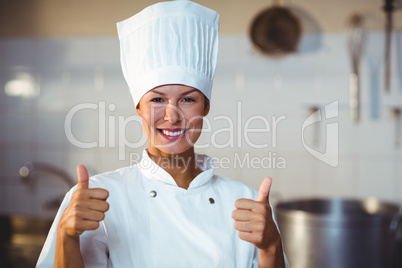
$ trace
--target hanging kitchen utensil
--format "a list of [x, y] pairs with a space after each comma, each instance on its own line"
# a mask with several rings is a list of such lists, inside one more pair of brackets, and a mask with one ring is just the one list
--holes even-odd
[[384, 7], [383, 7], [386, 14], [386, 24], [385, 28], [386, 34], [385, 41], [386, 45], [385, 54], [385, 88], [386, 92], [390, 92], [390, 87], [391, 65], [391, 50], [392, 34], [393, 24], [392, 13], [395, 8], [395, 1], [393, 0], [385, 0], [385, 2]]
[[299, 43], [297, 47], [297, 52], [301, 54], [310, 53], [314, 53], [320, 51], [322, 47], [323, 43], [322, 30], [320, 25], [313, 15], [309, 12], [304, 9], [299, 7], [292, 4], [287, 6], [296, 16], [299, 19], [302, 30], [302, 35], [301, 35]]
[[259, 13], [254, 19], [251, 26], [250, 33], [251, 39], [257, 50], [268, 56], [280, 57], [296, 51], [299, 43], [302, 31], [301, 25], [298, 17], [289, 8], [279, 5], [279, 1], [274, 1], [274, 5]]
[[318, 147], [318, 146], [320, 142], [320, 134], [321, 122], [320, 118], [321, 118], [320, 112], [320, 108], [321, 107], [313, 105], [315, 106], [311, 106], [309, 110], [310, 114], [310, 115], [314, 115], [316, 117], [315, 120], [316, 122], [313, 127], [314, 127], [313, 141], [314, 146]]
[[363, 17], [359, 14], [355, 14], [350, 17], [348, 24], [348, 44], [352, 67], [352, 72], [349, 79], [349, 96], [350, 116], [353, 121], [357, 123], [360, 119], [360, 95], [359, 66], [363, 48], [364, 34], [364, 28]]
[[402, 112], [402, 108], [400, 107], [395, 107], [392, 109], [392, 113], [395, 121], [395, 132], [394, 143], [395, 149], [399, 149], [401, 145], [400, 138], [401, 140], [401, 126]]
[[402, 32], [399, 31], [396, 35], [396, 46], [398, 49], [396, 50], [397, 68], [397, 75], [400, 93], [402, 93], [402, 50], [400, 49], [402, 46]]
[[[378, 53], [378, 51], [382, 51], [384, 49], [383, 34], [382, 32], [376, 32], [372, 31], [365, 35], [364, 59], [366, 59], [369, 83], [368, 82], [369, 94], [369, 101], [370, 115], [371, 119], [376, 120], [380, 120], [381, 108], [381, 95], [382, 89], [380, 79], [382, 71], [383, 54]], [[369, 18], [365, 16], [365, 29], [369, 23]]]

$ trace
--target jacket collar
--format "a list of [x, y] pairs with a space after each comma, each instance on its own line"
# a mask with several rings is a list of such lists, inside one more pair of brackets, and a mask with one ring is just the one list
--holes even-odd
[[[177, 186], [176, 182], [170, 174], [162, 168], [164, 163], [159, 163], [159, 165], [152, 160], [149, 156], [147, 150], [145, 149], [142, 156], [141, 160], [138, 165], [138, 167], [141, 171], [143, 175], [149, 179], [156, 180], [166, 184]], [[190, 184], [188, 190], [196, 188], [201, 186], [205, 184], [210, 181], [214, 173], [214, 168], [213, 159], [203, 154], [195, 154], [196, 158], [196, 164], [202, 171]]]

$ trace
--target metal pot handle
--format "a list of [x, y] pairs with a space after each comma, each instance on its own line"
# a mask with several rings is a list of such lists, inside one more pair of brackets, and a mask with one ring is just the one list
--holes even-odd
[[402, 203], [398, 212], [397, 214], [396, 214], [391, 222], [390, 226], [390, 230], [393, 232], [395, 232], [395, 235], [396, 241], [402, 241]]

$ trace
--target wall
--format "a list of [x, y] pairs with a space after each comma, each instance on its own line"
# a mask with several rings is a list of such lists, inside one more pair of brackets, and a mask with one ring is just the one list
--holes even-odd
[[[0, 11], [0, 37], [21, 36], [89, 36], [116, 35], [115, 23], [130, 17], [147, 6], [159, 1], [156, 0], [72, 0], [68, 1], [56, 0], [2, 0]], [[384, 29], [385, 17], [382, 8], [384, 1], [376, 0], [339, 0], [335, 1], [329, 0], [247, 0], [202, 0], [197, 2], [215, 10], [221, 15], [221, 34], [246, 34], [253, 18], [261, 11], [271, 6], [276, 2], [291, 8], [299, 14], [301, 20], [309, 20], [313, 19], [319, 22], [318, 29], [306, 27], [306, 31], [335, 32], [341, 32], [345, 31], [348, 19], [352, 13], [361, 12], [372, 21], [366, 25], [371, 29]], [[398, 29], [402, 29], [402, 0], [395, 0], [394, 27]]]
[[[350, 68], [345, 34], [305, 35], [298, 53], [276, 60], [264, 57], [254, 51], [246, 35], [221, 35], [220, 52], [212, 99], [212, 106], [205, 132], [200, 139], [199, 146], [210, 145], [197, 151], [217, 157], [217, 173], [246, 183], [257, 188], [265, 175], [274, 177], [273, 197], [285, 199], [306, 196], [342, 196], [359, 198], [373, 196], [397, 202], [402, 201], [402, 150], [395, 145], [396, 138], [402, 143], [400, 120], [399, 125], [399, 137], [395, 136], [397, 123], [390, 109], [402, 105], [401, 61], [400, 48], [402, 32], [395, 32], [393, 48], [392, 89], [388, 95], [383, 92], [382, 32], [371, 32], [368, 36], [366, 49], [361, 63], [362, 119], [358, 125], [349, 120], [348, 95], [348, 83]], [[0, 156], [0, 213], [39, 215], [49, 217], [54, 216], [54, 211], [44, 208], [48, 201], [60, 198], [70, 188], [57, 177], [46, 173], [36, 172], [30, 182], [23, 183], [17, 171], [25, 161], [41, 161], [63, 168], [75, 179], [75, 167], [79, 164], [86, 164], [91, 174], [102, 172], [134, 163], [136, 158], [146, 146], [143, 141], [142, 131], [119, 65], [119, 50], [117, 38], [112, 37], [88, 38], [9, 38], [0, 40]], [[10, 96], [5, 93], [7, 83], [21, 73], [31, 74], [38, 87], [33, 89], [33, 97]], [[338, 132], [328, 131], [328, 140], [339, 149], [339, 163], [333, 167], [312, 156], [302, 144], [325, 153], [327, 125], [331, 123], [338, 126]], [[306, 126], [302, 140], [302, 125], [310, 115], [313, 106], [324, 110], [327, 105], [336, 101], [338, 115], [328, 121], [322, 112], [322, 122]], [[67, 139], [65, 125], [71, 119], [72, 135], [82, 143], [98, 142], [93, 149], [78, 148]], [[246, 129], [261, 129], [260, 133], [239, 134]], [[121, 147], [119, 143], [131, 143], [131, 148]], [[259, 150], [255, 145], [268, 146]]]

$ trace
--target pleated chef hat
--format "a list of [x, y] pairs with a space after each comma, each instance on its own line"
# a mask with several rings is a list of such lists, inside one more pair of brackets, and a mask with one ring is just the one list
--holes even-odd
[[131, 92], [135, 105], [137, 105], [144, 94], [157, 86], [169, 84], [181, 84], [193, 87], [201, 91], [210, 100], [213, 80], [216, 67], [218, 47], [219, 14], [213, 10], [190, 1], [182, 0], [163, 2], [149, 6], [137, 14], [117, 24], [121, 53], [121, 62], [123, 73]]

